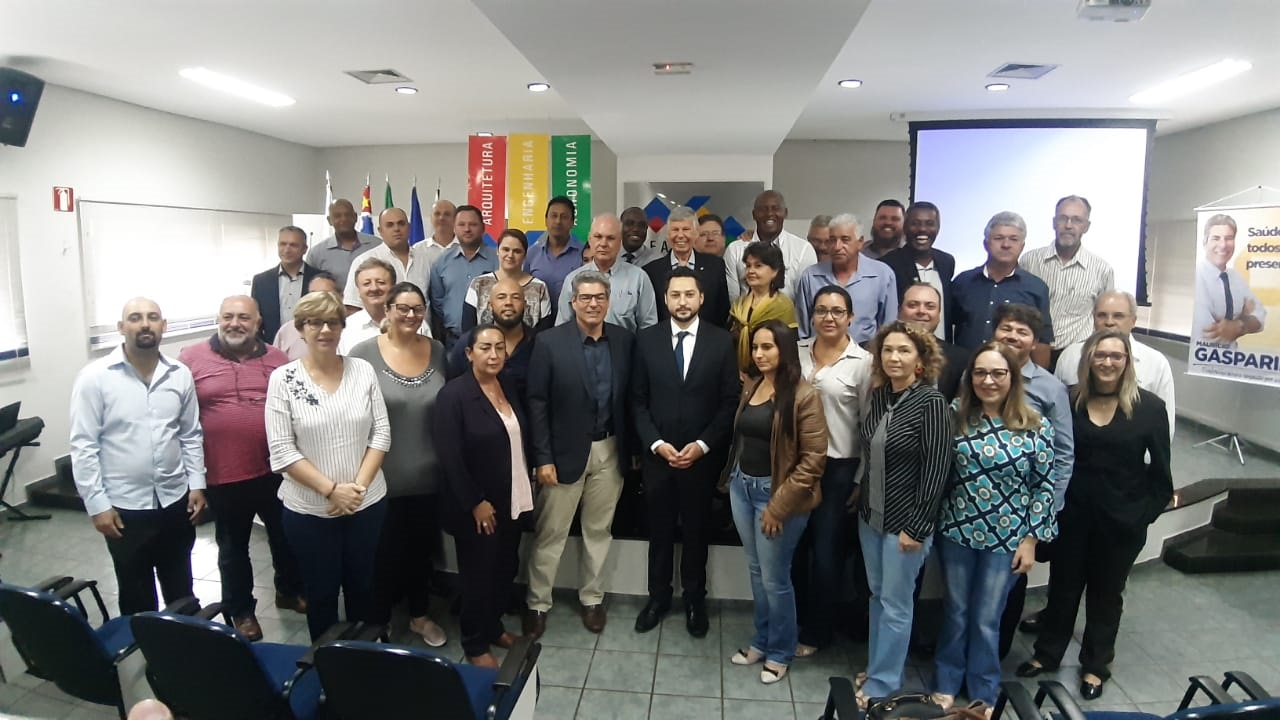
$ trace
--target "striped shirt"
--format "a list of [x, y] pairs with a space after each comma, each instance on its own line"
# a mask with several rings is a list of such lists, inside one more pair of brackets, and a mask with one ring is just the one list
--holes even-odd
[[[884, 515], [882, 531], [887, 534], [905, 532], [919, 542], [933, 535], [938, 517], [938, 508], [952, 465], [952, 438], [950, 416], [947, 400], [936, 388], [918, 382], [894, 399], [887, 383], [871, 392], [869, 411], [860, 428], [864, 468], [870, 464], [872, 438], [885, 415], [892, 409], [892, 417], [885, 430], [883, 500]], [[859, 498], [859, 513], [864, 521], [870, 522], [871, 493], [879, 491], [866, 482]]]
[[1063, 262], [1052, 244], [1023, 253], [1019, 261], [1020, 267], [1042, 279], [1049, 288], [1050, 311], [1054, 333], [1053, 349], [1062, 349], [1073, 343], [1085, 340], [1093, 333], [1093, 310], [1096, 299], [1103, 293], [1114, 289], [1114, 271], [1106, 260], [1081, 246], [1071, 260]]
[[[373, 368], [364, 360], [348, 357], [343, 360], [343, 372], [339, 387], [332, 395], [314, 383], [299, 359], [272, 371], [268, 385], [266, 409], [266, 425], [272, 471], [279, 472], [301, 460], [308, 460], [324, 476], [338, 483], [354, 483], [366, 449], [390, 450], [390, 428], [384, 400]], [[328, 500], [318, 492], [290, 478], [282, 483], [278, 494], [287, 509], [301, 514], [328, 517]], [[380, 468], [366, 491], [360, 511], [381, 500], [386, 494], [385, 479]]]

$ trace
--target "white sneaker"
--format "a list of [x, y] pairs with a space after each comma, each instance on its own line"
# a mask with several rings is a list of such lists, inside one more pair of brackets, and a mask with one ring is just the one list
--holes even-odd
[[433, 648], [443, 647], [448, 641], [446, 631], [428, 617], [425, 616], [420, 618], [413, 618], [410, 620], [409, 627], [412, 632], [421, 636], [427, 645]]
[[955, 696], [948, 694], [938, 692], [934, 692], [930, 696], [931, 701], [935, 704], [939, 705], [943, 710], [949, 711], [953, 706], [955, 702]]

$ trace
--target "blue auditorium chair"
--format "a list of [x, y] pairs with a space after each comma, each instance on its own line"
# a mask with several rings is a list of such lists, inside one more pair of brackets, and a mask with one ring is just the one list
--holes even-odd
[[[1064, 685], [1056, 681], [1040, 681], [1034, 701], [1028, 690], [1018, 682], [1005, 682], [992, 719], [998, 719], [1007, 705], [1012, 707], [1020, 720], [1038, 720], [1045, 717], [1051, 720], [1280, 720], [1280, 698], [1272, 696], [1247, 673], [1240, 671], [1224, 672], [1224, 680], [1220, 683], [1207, 676], [1190, 676], [1187, 690], [1177, 709], [1165, 716], [1145, 712], [1095, 711], [1083, 710]], [[1238, 687], [1246, 697], [1242, 701], [1229, 693], [1233, 685]], [[1207, 698], [1207, 705], [1192, 705], [1201, 693]], [[1046, 712], [1042, 708], [1047, 698], [1053, 707]]]

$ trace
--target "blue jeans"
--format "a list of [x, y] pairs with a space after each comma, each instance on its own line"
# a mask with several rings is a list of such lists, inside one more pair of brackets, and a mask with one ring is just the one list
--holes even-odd
[[998, 695], [1001, 672], [999, 649], [1001, 616], [1010, 590], [1018, 576], [1011, 570], [1012, 554], [993, 550], [975, 550], [941, 537], [938, 548], [946, 586], [943, 622], [936, 648], [935, 691], [955, 696], [964, 682], [969, 698], [994, 706]]
[[868, 679], [862, 690], [868, 697], [884, 697], [902, 688], [903, 671], [909, 647], [913, 617], [913, 600], [917, 576], [931, 548], [932, 537], [926, 538], [920, 551], [903, 552], [898, 547], [899, 533], [879, 533], [860, 518], [858, 528], [871, 594], [867, 673]]
[[771, 497], [771, 478], [746, 475], [736, 466], [732, 473], [729, 492], [733, 517], [746, 554], [754, 604], [754, 636], [751, 647], [765, 654], [766, 661], [787, 667], [793, 657], [798, 638], [794, 589], [791, 578], [791, 567], [793, 554], [808, 521], [808, 512], [784, 520], [782, 533], [773, 538], [766, 538], [761, 531], [761, 517]]
[[282, 522], [289, 544], [294, 550], [301, 574], [308, 606], [307, 619], [310, 636], [313, 642], [338, 621], [338, 594], [343, 593], [347, 621], [369, 620], [374, 613], [374, 580], [376, 556], [388, 504], [385, 498], [353, 514], [335, 517], [322, 517], [298, 513], [287, 508], [283, 510]]
[[810, 514], [808, 524], [795, 555], [793, 574], [801, 629], [798, 642], [821, 649], [831, 643], [836, 605], [842, 597], [846, 582], [846, 529], [849, 518], [846, 503], [855, 486], [854, 480], [859, 463], [858, 459], [841, 459], [828, 457], [821, 481], [822, 501]]

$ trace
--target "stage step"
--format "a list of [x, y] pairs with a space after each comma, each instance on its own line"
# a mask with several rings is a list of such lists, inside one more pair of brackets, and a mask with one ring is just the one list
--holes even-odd
[[28, 485], [26, 489], [29, 504], [36, 506], [84, 511], [84, 505], [75, 487], [71, 469], [70, 457], [64, 455], [54, 460], [55, 474], [52, 476]]
[[1280, 536], [1280, 490], [1253, 489], [1255, 490], [1234, 490], [1230, 492], [1226, 501], [1218, 504], [1214, 510], [1211, 523], [1212, 527], [1222, 530], [1244, 535], [1270, 534]]
[[1226, 499], [1215, 507], [1210, 525], [1192, 530], [1166, 542], [1163, 554], [1165, 563], [1185, 573], [1243, 572], [1280, 569], [1280, 488], [1254, 488], [1230, 489]]

